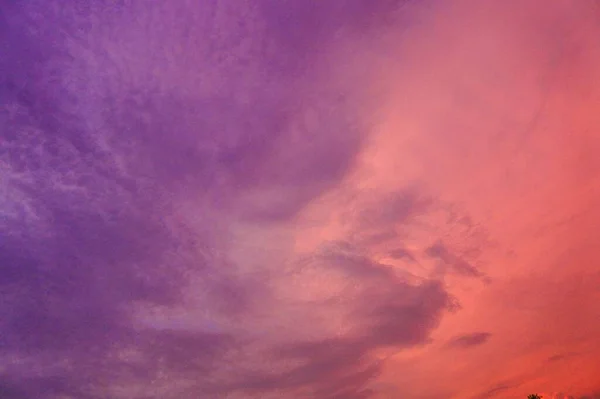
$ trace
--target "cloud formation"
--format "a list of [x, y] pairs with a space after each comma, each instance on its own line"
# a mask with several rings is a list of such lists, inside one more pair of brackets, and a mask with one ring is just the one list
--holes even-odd
[[476, 332], [474, 333], [466, 334], [455, 338], [448, 342], [448, 346], [454, 348], [461, 348], [465, 349], [481, 345], [487, 342], [491, 337], [491, 333], [487, 332]]
[[536, 391], [570, 392], [573, 398], [597, 391], [598, 347], [597, 273], [594, 241], [596, 186], [597, 111], [597, 8], [593, 2], [518, 0], [485, 5], [473, 0], [434, 1], [362, 0], [335, 2], [209, 0], [199, 7], [186, 0], [147, 2], [14, 2], [0, 5], [0, 287], [0, 396], [14, 399], [119, 398], [283, 398], [512, 397]]
[[[407, 347], [424, 344], [452, 300], [439, 280], [410, 284], [354, 247], [351, 253], [332, 246], [303, 256], [288, 250], [281, 265], [274, 258], [259, 266], [237, 257], [239, 228], [287, 226], [305, 207], [347, 176], [367, 135], [369, 116], [359, 109], [361, 88], [348, 85], [348, 77], [366, 76], [369, 68], [358, 65], [337, 83], [320, 55], [340, 30], [348, 29], [347, 37], [367, 32], [379, 15], [394, 5], [351, 2], [345, 7], [271, 3], [212, 2], [197, 10], [182, 1], [85, 6], [75, 2], [62, 6], [43, 2], [3, 6], [4, 47], [9, 55], [2, 60], [2, 114], [3, 224], [0, 254], [2, 297], [2, 376], [5, 397], [198, 397], [293, 395], [297, 392], [324, 397], [368, 397], [370, 381], [378, 375], [381, 364], [374, 352], [385, 347]], [[391, 203], [386, 218], [403, 218]], [[398, 203], [403, 212], [411, 212], [412, 203]], [[305, 296], [304, 289], [315, 289], [315, 296]], [[274, 249], [266, 243], [265, 257]]]

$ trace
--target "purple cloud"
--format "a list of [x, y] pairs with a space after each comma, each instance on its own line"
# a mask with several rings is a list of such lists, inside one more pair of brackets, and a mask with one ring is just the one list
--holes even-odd
[[425, 254], [442, 262], [444, 266], [443, 268], [448, 268], [455, 273], [462, 276], [480, 278], [485, 278], [485, 275], [473, 265], [461, 257], [449, 251], [447, 247], [440, 240], [425, 250]]
[[[340, 182], [351, 171], [366, 135], [367, 123], [354, 90], [327, 84], [316, 65], [320, 49], [345, 28], [357, 34], [373, 28], [395, 2], [351, 1], [344, 8], [332, 5], [296, 4], [276, 2], [210, 2], [194, 8], [186, 2], [63, 4], [37, 1], [3, 6], [1, 46], [7, 55], [0, 60], [0, 97], [5, 105], [0, 112], [1, 221], [0, 246], [0, 391], [8, 398], [165, 398], [220, 397], [237, 391], [246, 397], [303, 392], [322, 398], [365, 398], [373, 395], [368, 386], [382, 366], [372, 352], [388, 347], [401, 348], [424, 344], [446, 310], [453, 308], [451, 298], [439, 280], [410, 285], [383, 265], [370, 261], [356, 248], [346, 251], [333, 247], [314, 254], [306, 261], [291, 259], [293, 273], [280, 272], [275, 264], [251, 272], [231, 259], [237, 223], [259, 226], [289, 222], [308, 204]], [[316, 303], [280, 299], [274, 286], [294, 286], [294, 275], [308, 269], [337, 275], [347, 286], [335, 297]], [[389, 212], [364, 215], [365, 223], [384, 223], [390, 216], [398, 221], [419, 208], [412, 196], [389, 199]], [[287, 312], [307, 329], [291, 328], [287, 331], [261, 329], [262, 319], [275, 324]], [[341, 314], [346, 331], [335, 335], [318, 312]], [[177, 321], [161, 321], [166, 313]]]

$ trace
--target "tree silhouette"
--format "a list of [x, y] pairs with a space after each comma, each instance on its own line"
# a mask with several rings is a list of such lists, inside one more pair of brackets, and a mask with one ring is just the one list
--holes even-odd
[[531, 394], [529, 395], [528, 395], [527, 399], [542, 399], [542, 397], [540, 395], [536, 394]]

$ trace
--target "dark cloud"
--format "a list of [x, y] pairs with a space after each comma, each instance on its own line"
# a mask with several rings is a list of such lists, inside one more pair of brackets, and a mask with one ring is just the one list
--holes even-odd
[[487, 342], [491, 337], [491, 333], [487, 332], [476, 332], [467, 334], [456, 337], [450, 340], [447, 345], [452, 348], [460, 348], [465, 349], [470, 348], [481, 345]]
[[455, 273], [462, 276], [480, 278], [485, 278], [485, 275], [473, 265], [461, 257], [453, 253], [447, 248], [445, 244], [440, 241], [438, 241], [425, 250], [425, 254], [431, 257], [439, 260], [451, 270]]
[[403, 248], [399, 248], [390, 252], [389, 254], [392, 258], [399, 259], [403, 259], [408, 260], [412, 262], [415, 262], [416, 260], [413, 254], [409, 251]]
[[341, 338], [327, 339], [327, 340], [293, 344], [278, 350], [274, 355], [274, 359], [303, 359], [303, 364], [288, 371], [269, 375], [253, 375], [244, 380], [239, 382], [239, 389], [247, 391], [262, 392], [267, 392], [272, 390], [295, 389], [310, 387], [313, 394], [319, 393], [325, 397], [335, 397], [342, 390], [352, 385], [353, 390], [362, 390], [367, 383], [379, 373], [378, 364], [364, 365], [365, 348], [360, 346], [360, 342]]
[[547, 358], [547, 361], [550, 362], [556, 362], [564, 360], [578, 355], [578, 353], [576, 352], [569, 352], [567, 353], [563, 353], [554, 355]]
[[376, 227], [380, 228], [384, 226], [398, 225], [402, 226], [418, 215], [430, 209], [433, 204], [433, 199], [423, 195], [417, 187], [410, 186], [400, 192], [395, 192], [380, 200], [372, 206], [368, 207], [359, 214], [357, 224], [362, 228], [369, 228]]
[[[300, 262], [304, 267], [341, 272], [347, 288], [333, 301], [344, 304], [336, 312], [346, 312], [350, 331], [342, 336], [332, 336], [318, 340], [299, 341], [285, 344], [273, 350], [269, 363], [301, 364], [279, 373], [253, 374], [238, 382], [235, 388], [242, 391], [266, 393], [272, 390], [304, 390], [308, 395], [325, 398], [370, 397], [369, 383], [379, 374], [382, 364], [374, 355], [374, 350], [388, 348], [401, 348], [427, 344], [429, 332], [436, 326], [444, 312], [456, 309], [455, 303], [439, 281], [426, 282], [420, 285], [411, 285], [395, 275], [388, 267], [375, 263], [355, 253], [351, 253], [348, 246], [343, 243], [336, 243], [329, 246], [309, 260]], [[318, 309], [331, 307], [330, 300], [311, 305]], [[299, 326], [311, 322], [298, 319]]]

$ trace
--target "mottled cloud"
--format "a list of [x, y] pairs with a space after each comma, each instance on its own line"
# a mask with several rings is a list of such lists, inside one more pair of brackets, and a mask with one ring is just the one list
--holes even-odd
[[208, 0], [200, 8], [189, 1], [63, 2], [35, 1], [0, 4], [0, 267], [0, 396], [16, 399], [289, 398], [514, 397], [533, 392], [569, 392], [572, 398], [598, 391], [598, 262], [593, 237], [597, 221], [597, 120], [598, 9], [592, 1], [535, 0], [486, 3], [473, 0], [432, 1], [358, 0], [339, 2]]
[[574, 356], [575, 356], [579, 355], [575, 352], [571, 352], [567, 353], [564, 353], [553, 355], [547, 358], [548, 363], [549, 362], [553, 362], [562, 361]]
[[[271, 258], [272, 242], [262, 251], [267, 263], [255, 266], [236, 237], [249, 226], [287, 226], [301, 211], [345, 178], [352, 170], [371, 123], [363, 95], [369, 94], [356, 81], [368, 78], [368, 62], [333, 72], [327, 58], [335, 41], [345, 41], [373, 30], [382, 16], [399, 7], [395, 2], [348, 2], [344, 7], [293, 2], [209, 2], [199, 9], [182, 2], [95, 4], [37, 2], [4, 6], [2, 76], [2, 234], [0, 245], [2, 312], [0, 357], [3, 395], [12, 398], [80, 398], [257, 397], [372, 397], [369, 385], [383, 366], [375, 352], [389, 347], [405, 348], [424, 344], [453, 300], [439, 280], [409, 283], [385, 265], [371, 259], [363, 247], [326, 245], [310, 254], [284, 253], [284, 265]], [[382, 207], [385, 213], [360, 218], [371, 224], [401, 222], [417, 210], [415, 201], [400, 196]], [[304, 289], [316, 290], [306, 297]]]
[[442, 268], [447, 267], [452, 271], [463, 276], [474, 277], [478, 278], [483, 277], [483, 274], [473, 265], [461, 257], [450, 252], [443, 243], [438, 241], [431, 246], [425, 249], [425, 254], [440, 261]]
[[447, 343], [448, 347], [455, 348], [465, 349], [475, 347], [486, 343], [491, 337], [491, 333], [487, 332], [475, 332], [459, 336], [454, 338]]

